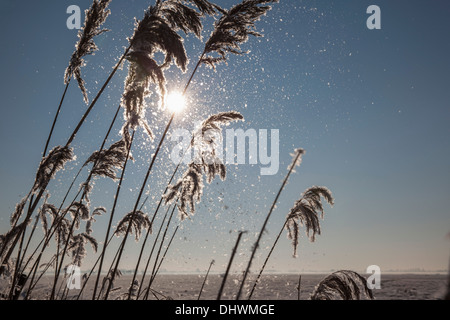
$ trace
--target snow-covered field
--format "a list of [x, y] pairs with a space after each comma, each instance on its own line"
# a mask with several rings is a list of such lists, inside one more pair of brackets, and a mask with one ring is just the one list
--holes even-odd
[[[444, 295], [447, 276], [435, 274], [388, 274], [381, 277], [381, 289], [374, 291], [375, 298], [379, 300], [419, 300], [440, 299]], [[158, 298], [165, 296], [177, 300], [196, 300], [204, 279], [204, 275], [158, 275], [152, 287], [156, 291], [162, 295], [157, 294]], [[262, 279], [253, 296], [253, 300], [296, 300], [298, 296], [297, 286], [298, 282], [298, 275], [265, 275]], [[202, 293], [201, 299], [215, 300], [222, 281], [221, 275], [210, 275]], [[327, 275], [307, 274], [302, 276], [301, 289], [301, 299], [308, 299], [310, 294], [318, 282]], [[229, 276], [222, 299], [234, 299], [239, 285], [237, 276]], [[33, 295], [33, 299], [44, 299], [48, 293], [51, 277], [42, 278]], [[131, 276], [125, 275], [116, 280], [115, 287], [122, 287], [115, 293], [110, 298], [115, 298], [129, 287]], [[91, 299], [93, 281], [89, 281], [87, 288], [83, 294], [83, 299]], [[77, 296], [79, 291], [71, 290], [68, 297], [70, 299]], [[154, 295], [150, 295], [149, 299], [155, 299]]]

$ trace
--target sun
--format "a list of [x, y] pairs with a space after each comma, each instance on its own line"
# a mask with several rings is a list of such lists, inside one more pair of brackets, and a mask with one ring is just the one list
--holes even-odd
[[185, 98], [183, 94], [179, 92], [172, 92], [167, 95], [166, 100], [166, 105], [169, 111], [176, 113], [181, 112], [186, 106], [186, 102]]

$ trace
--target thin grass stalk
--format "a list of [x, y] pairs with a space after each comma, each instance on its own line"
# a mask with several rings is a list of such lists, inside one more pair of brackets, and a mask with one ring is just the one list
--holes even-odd
[[[73, 180], [72, 180], [71, 184], [62, 201], [59, 208], [58, 209], [58, 214], [60, 213], [68, 196], [72, 189], [74, 184], [81, 173], [81, 172], [83, 168], [80, 168], [77, 174]], [[36, 253], [40, 246], [44, 242], [48, 244], [48, 240], [49, 241], [45, 235], [38, 244], [35, 249], [29, 257], [25, 265], [22, 269], [22, 272], [25, 272], [26, 268], [33, 257]], [[23, 259], [25, 256], [25, 252], [26, 252], [28, 248], [28, 244], [29, 244], [33, 235], [35, 228], [34, 226], [33, 230], [32, 234], [31, 234], [24, 252]], [[50, 225], [49, 233], [55, 225], [55, 221], [54, 220], [51, 226]], [[75, 198], [79, 196], [80, 191], [78, 191], [77, 196], [76, 194]], [[21, 261], [21, 266], [23, 263], [23, 261]], [[45, 244], [44, 249], [46, 246]]]
[[[27, 262], [23, 268], [23, 272], [25, 272], [27, 266], [32, 260], [32, 258], [39, 248], [42, 243], [44, 243], [38, 256], [32, 266], [29, 275], [32, 274], [28, 291], [29, 291], [36, 275], [41, 260], [44, 252], [48, 245], [54, 233], [55, 233], [60, 222], [64, 218], [64, 214], [60, 221], [54, 220], [47, 235], [43, 238], [28, 259]], [[80, 194], [81, 190], [79, 190], [75, 196], [72, 204], [74, 203], [76, 199]], [[61, 210], [63, 205], [62, 203], [58, 210], [58, 215]], [[59, 251], [59, 243], [58, 245], [58, 253]]]
[[18, 253], [18, 255], [16, 259], [16, 262], [14, 270], [13, 278], [8, 299], [11, 300], [13, 299], [15, 290], [17, 277], [19, 268], [19, 263], [21, 259], [21, 254], [24, 240], [26, 233], [25, 231], [22, 235], [20, 242]]
[[[61, 290], [66, 280], [67, 275], [65, 274], [64, 274], [63, 278], [63, 282], [62, 280], [59, 286], [58, 291], [55, 296], [55, 300], [58, 300], [58, 298], [60, 295]], [[63, 295], [64, 297], [65, 288], [63, 291], [63, 294], [61, 295], [60, 300], [63, 300]], [[67, 287], [66, 285], [65, 287]]]
[[[138, 270], [143, 254], [148, 238], [151, 233], [151, 229], [147, 229], [145, 237], [142, 245], [141, 248], [134, 272], [133, 277], [133, 279], [131, 283], [133, 283], [136, 278]], [[151, 221], [151, 225], [153, 225], [155, 219], [164, 199], [162, 196], [161, 198], [154, 213]], [[172, 182], [180, 166], [180, 164], [178, 164], [168, 183], [164, 192], [162, 193], [165, 194], [168, 190], [169, 186]], [[142, 204], [140, 209], [141, 211], [148, 198], [148, 195]], [[143, 280], [145, 278], [145, 274], [144, 272], [144, 276]], [[140, 288], [142, 284], [142, 282], [141, 281]], [[139, 292], [141, 290], [138, 290], [138, 294]]]
[[[147, 229], [145, 237], [142, 245], [141, 248], [133, 275], [132, 282], [133, 284], [137, 276], [139, 266], [142, 258], [146, 243], [151, 232], [151, 229]], [[154, 220], [157, 214], [162, 203], [163, 199], [162, 198], [158, 205], [156, 210], [155, 211], [151, 221], [151, 225], [153, 225]], [[139, 289], [138, 292], [139, 294]]]
[[248, 300], [251, 300], [252, 297], [256, 287], [258, 283], [267, 264], [267, 263], [273, 252], [275, 247], [277, 244], [285, 228], [287, 221], [286, 221], [284, 225], [282, 227], [276, 238], [276, 239], [269, 252], [265, 260], [257, 277], [254, 283], [251, 291], [249, 295]]
[[[31, 242], [31, 240], [37, 227], [37, 225], [39, 221], [39, 217], [36, 217], [36, 219], [35, 224], [34, 224], [30, 235], [28, 238], [27, 243], [24, 249], [24, 253], [20, 262], [20, 266], [22, 266], [24, 261], [26, 252], [27, 252]], [[25, 272], [25, 267], [24, 267], [21, 272]]]
[[[55, 276], [55, 282], [53, 286], [52, 293], [50, 297], [51, 301], [54, 296], [54, 291], [56, 286], [56, 282], [58, 281], [57, 277], [59, 277], [59, 276], [67, 249], [69, 243], [70, 237], [69, 236], [67, 240], [66, 241], [61, 260], [60, 265], [57, 272], [57, 276]], [[113, 127], [116, 120], [117, 119], [118, 111], [117, 111], [113, 119], [106, 135], [99, 150], [103, 150], [107, 140]], [[72, 234], [74, 226], [78, 217], [79, 212], [79, 208], [78, 208], [74, 217], [71, 227], [69, 231], [69, 235]], [[93, 176], [93, 170], [91, 170], [87, 179], [86, 178], [86, 183], [89, 183]], [[83, 193], [80, 200], [80, 203], [84, 200], [87, 194], [86, 193], [86, 189], [83, 189]], [[100, 158], [96, 158], [93, 164], [93, 168], [95, 168]], [[120, 106], [119, 105], [118, 110], [120, 110]]]
[[[131, 48], [132, 44], [130, 44], [127, 48], [110, 74], [102, 87], [88, 108], [83, 115], [81, 119], [76, 127], [72, 133], [65, 146], [67, 147], [70, 146], [81, 127], [104, 91], [122, 63]], [[49, 182], [49, 180], [43, 187], [38, 194], [33, 204], [28, 212], [24, 221], [28, 221], [36, 208]], [[15, 238], [8, 253], [0, 264], [1, 265], [4, 261], [8, 261], [22, 233], [24, 228], [18, 232]], [[56, 168], [53, 168], [50, 176], [55, 173]], [[0, 251], [0, 256], [3, 254], [4, 246]]]
[[[262, 237], [266, 229], [267, 224], [279, 198], [291, 174], [295, 170], [295, 165], [292, 165], [282, 184], [278, 192], [266, 217], [257, 239], [253, 247], [252, 251], [251, 256], [246, 269], [244, 273], [243, 277], [237, 296], [236, 300], [240, 299], [243, 289], [255, 255]], [[298, 152], [295, 159], [293, 163], [295, 164], [299, 159], [302, 155], [302, 153]]]
[[450, 300], [450, 259], [449, 261], [449, 266], [447, 280], [447, 291], [445, 295], [444, 300]]
[[133, 216], [135, 215], [145, 188], [152, 169], [156, 159], [161, 149], [163, 143], [170, 127], [175, 117], [175, 113], [173, 113], [168, 124], [167, 125], [164, 132], [159, 144], [153, 157], [141, 188], [132, 213], [132, 217], [129, 222], [128, 227], [123, 240], [124, 245], [120, 248], [119, 254], [112, 276], [112, 280], [109, 285], [105, 296], [105, 300], [107, 300], [111, 287], [113, 281], [119, 265], [128, 236], [131, 229], [132, 224], [133, 220]]
[[149, 291], [150, 288], [153, 283], [155, 273], [159, 258], [167, 233], [170, 224], [177, 206], [174, 204], [172, 209], [171, 214], [166, 225], [166, 226], [165, 230], [161, 239], [160, 245], [156, 256], [151, 274], [150, 280], [148, 286], [147, 291], [145, 295], [145, 299], [148, 299]]
[[119, 60], [119, 61], [115, 66], [102, 87], [94, 99], [91, 103], [87, 110], [86, 110], [78, 124], [74, 130], [66, 144], [66, 146], [69, 146], [73, 141], [76, 135], [95, 105], [102, 94], [115, 74], [127, 55], [131, 48], [132, 44], [130, 44], [127, 48], [124, 53]]
[[301, 299], [301, 288], [302, 276], [300, 273], [299, 277], [297, 289], [298, 293], [298, 301], [302, 300]]
[[[95, 270], [100, 260], [101, 256], [99, 254], [99, 256], [88, 274], [86, 280], [80, 290], [79, 294], [76, 299], [77, 301], [80, 298], [84, 290], [88, 280], [90, 279], [90, 277]], [[113, 235], [111, 235], [106, 245], [107, 246], [108, 246], [114, 237], [114, 233]]]
[[245, 232], [240, 231], [236, 243], [232, 251], [232, 253], [228, 263], [227, 268], [222, 281], [220, 288], [218, 293], [217, 300], [221, 300], [221, 299], [226, 282], [231, 269], [231, 266], [233, 262], [235, 256], [237, 252], [237, 249], [241, 240], [243, 234], [247, 232]]
[[[10, 301], [14, 295], [14, 290], [16, 285], [17, 275], [18, 275], [21, 264], [26, 251], [24, 250], [22, 254], [22, 249], [26, 233], [27, 232], [23, 232], [20, 242], [18, 253], [16, 260], [16, 261], [10, 292], [9, 297]], [[26, 247], [28, 247], [28, 245], [30, 241], [35, 229], [39, 219], [37, 216], [35, 224], [29, 237]], [[30, 201], [29, 206], [32, 205]]]
[[212, 260], [207, 271], [206, 275], [201, 287], [197, 300], [200, 300], [203, 290], [208, 278], [210, 271], [212, 267], [215, 262], [216, 261]]
[[[59, 265], [55, 270], [55, 274], [54, 281], [50, 297], [50, 300], [54, 300], [56, 291], [56, 287], [58, 282], [60, 273], [63, 265], [65, 255], [70, 242], [70, 235], [72, 235], [78, 218], [79, 212], [79, 208], [78, 208], [75, 214], [68, 233], [68, 236], [64, 245], [64, 248], [62, 252], [61, 259]], [[84, 190], [79, 202], [81, 203], [84, 199], [86, 194]]]
[[[6, 255], [3, 258], [3, 255], [8, 246], [8, 243], [6, 243], [0, 247], [0, 266], [2, 265], [9, 260], [22, 233], [24, 228], [26, 228], [26, 224], [24, 224], [24, 225], [15, 237], [13, 242], [11, 246], [8, 250]], [[17, 226], [19, 219], [19, 218], [15, 220], [15, 221], [11, 228], [12, 229], [13, 229]], [[32, 191], [31, 190], [25, 198], [27, 202], [29, 198], [31, 194], [32, 196]]]
[[138, 291], [138, 297], [139, 297], [145, 280], [146, 274], [148, 270], [152, 256], [161, 232], [166, 219], [167, 219], [168, 213], [169, 212], [171, 207], [169, 206], [167, 210], [157, 234], [157, 235], [154, 241], [151, 249], [150, 254], [147, 260], [143, 273]]
[[135, 134], [135, 130], [133, 130], [132, 136], [125, 161], [123, 166], [119, 182], [117, 187], [113, 205], [111, 212], [105, 237], [105, 241], [103, 246], [100, 258], [100, 262], [97, 275], [92, 298], [94, 301], [96, 294], [99, 281], [101, 274], [101, 270], [103, 266], [104, 257], [106, 252], [107, 242], [112, 226], [113, 219], [115, 214], [117, 204], [121, 189], [123, 180], [131, 150], [134, 139]]
[[[202, 61], [206, 53], [205, 49], [199, 59], [190, 77], [187, 82], [183, 91], [183, 95], [185, 95], [199, 67], [202, 63]], [[145, 246], [147, 240], [150, 232], [150, 230], [147, 230], [146, 234], [138, 259], [133, 276], [132, 284], [136, 277], [139, 266]], [[166, 187], [165, 192], [164, 190], [163, 195], [166, 193], [177, 172], [179, 168], [181, 163], [179, 163], [173, 173], [169, 182]], [[152, 220], [152, 224], [161, 205], [163, 201], [163, 197], [162, 195], [160, 201], [154, 214]], [[168, 125], [169, 128], [170, 123], [173, 119], [175, 112], [172, 116], [171, 120]], [[142, 205], [143, 206], [148, 199], [148, 195]], [[155, 155], [154, 157], [156, 157], [156, 153]], [[145, 272], [144, 275], [145, 278]]]
[[56, 123], [58, 119], [62, 106], [72, 78], [69, 78], [67, 82], [62, 96], [56, 113], [46, 142], [43, 153], [42, 152], [42, 157], [46, 157], [45, 156], [47, 153], [50, 141], [52, 137]]
[[[80, 291], [78, 296], [77, 296], [76, 300], [80, 300], [79, 299], [83, 292], [87, 283], [87, 282], [97, 266], [100, 260], [101, 256], [99, 254], [99, 256], [88, 274], [84, 283]], [[114, 237], [114, 232], [109, 238], [107, 242], [106, 247], [108, 247]], [[113, 260], [113, 264], [117, 256], [117, 252]]]
[[179, 229], [179, 226], [177, 226], [165, 250], [163, 255], [153, 276], [152, 275], [151, 283], [153, 283], [161, 267], [161, 266], [165, 259], [167, 255], [168, 250], [169, 250], [176, 235]]
[[45, 274], [50, 267], [54, 262], [56, 259], [56, 257], [59, 253], [56, 255], [52, 256], [52, 257], [38, 277], [36, 281], [35, 282], [33, 277], [30, 281], [30, 284], [26, 295], [25, 300], [29, 300], [28, 299], [31, 295], [32, 291], [39, 282], [40, 280]]

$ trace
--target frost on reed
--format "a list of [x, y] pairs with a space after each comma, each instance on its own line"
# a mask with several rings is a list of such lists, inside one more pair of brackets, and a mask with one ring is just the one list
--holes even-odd
[[296, 149], [295, 149], [293, 153], [289, 155], [291, 155], [293, 159], [291, 164], [288, 166], [287, 170], [289, 171], [296, 172], [295, 169], [295, 168], [300, 166], [302, 162], [302, 157], [306, 152], [304, 149], [300, 148]]
[[85, 11], [86, 18], [85, 19], [84, 25], [78, 34], [79, 41], [77, 43], [75, 47], [76, 48], [72, 55], [69, 65], [66, 70], [64, 80], [66, 84], [67, 84], [73, 76], [76, 79], [83, 95], [85, 103], [88, 103], [88, 98], [87, 91], [85, 87], [85, 82], [82, 78], [81, 73], [81, 69], [85, 64], [84, 58], [85, 56], [94, 54], [98, 49], [93, 38], [107, 31], [107, 29], [101, 29], [102, 24], [105, 22], [111, 11], [106, 9], [107, 8], [111, 0], [95, 0], [90, 8], [91, 9]]
[[72, 263], [80, 268], [82, 261], [87, 255], [86, 244], [90, 243], [94, 251], [97, 252], [98, 246], [97, 240], [90, 235], [85, 233], [81, 233], [72, 237], [68, 247], [68, 251], [72, 256]]
[[[194, 33], [197, 37], [201, 38], [202, 24], [200, 18], [203, 13], [213, 13], [215, 7], [207, 1], [201, 0], [192, 2], [199, 8], [200, 13], [187, 5], [190, 1], [166, 0], [168, 1], [157, 1], [155, 6], [150, 6], [142, 20], [136, 23], [135, 32], [130, 40], [131, 51], [126, 57], [130, 62], [128, 75], [125, 81], [125, 87], [122, 99], [122, 105], [125, 109], [124, 116], [126, 121], [122, 129], [122, 133], [128, 145], [131, 139], [129, 131], [139, 126], [143, 127], [153, 140], [153, 134], [145, 117], [145, 113], [147, 106], [145, 99], [151, 95], [149, 85], [152, 83], [157, 85], [157, 91], [159, 95], [161, 107], [164, 107], [166, 91], [166, 79], [163, 71], [173, 63], [185, 73], [188, 61], [182, 37], [176, 32], [180, 30], [187, 34]], [[164, 54], [164, 61], [160, 65], [153, 59], [156, 52]]]
[[125, 140], [122, 139], [117, 142], [111, 145], [109, 149], [105, 150], [97, 151], [92, 154], [85, 163], [84, 166], [90, 163], [95, 164], [90, 173], [94, 176], [107, 177], [117, 181], [118, 177], [116, 175], [118, 170], [122, 168], [125, 161], [127, 157], [128, 152]]
[[372, 290], [368, 288], [366, 279], [356, 272], [347, 270], [340, 270], [328, 276], [317, 285], [310, 298], [312, 300], [334, 300], [338, 299], [345, 300], [360, 300], [362, 297], [360, 287], [364, 287], [364, 293], [367, 298], [373, 300], [374, 298]]
[[[247, 42], [250, 35], [258, 37], [263, 36], [255, 30], [255, 22], [260, 20], [261, 16], [265, 15], [267, 11], [271, 9], [270, 3], [277, 3], [279, 0], [244, 0], [243, 2], [234, 6], [229, 10], [218, 9], [223, 15], [220, 20], [216, 22], [214, 30], [210, 38], [207, 42], [205, 48], [205, 55], [202, 59], [201, 62], [206, 64], [215, 69], [216, 64], [227, 61], [227, 54], [234, 54], [241, 55], [246, 53], [240, 49], [241, 44]], [[209, 55], [216, 52], [218, 56]]]
[[86, 234], [91, 235], [93, 231], [92, 226], [96, 221], [97, 220], [93, 217], [96, 215], [101, 215], [106, 213], [107, 212], [106, 208], [102, 207], [95, 208], [90, 218], [87, 220], [85, 228], [86, 232]]
[[33, 189], [33, 193], [40, 189], [45, 189], [51, 179], [53, 179], [55, 175], [58, 171], [63, 169], [65, 165], [68, 161], [72, 161], [76, 159], [73, 153], [73, 149], [68, 147], [57, 146], [44, 158], [42, 160], [36, 175], [35, 183]]
[[294, 257], [297, 256], [297, 251], [299, 239], [299, 227], [304, 225], [306, 229], [306, 233], [311, 242], [314, 242], [316, 234], [320, 235], [321, 231], [320, 229], [319, 214], [323, 220], [324, 210], [321, 200], [323, 197], [330, 205], [334, 205], [334, 199], [330, 190], [325, 187], [314, 186], [308, 189], [302, 194], [302, 198], [296, 202], [294, 206], [291, 210], [287, 218], [286, 224], [286, 228], [288, 232], [288, 236], [292, 241], [294, 252]]
[[0, 266], [0, 279], [9, 279], [12, 277], [14, 269], [14, 262], [12, 259], [8, 259], [10, 260], [4, 262], [3, 265]]
[[57, 207], [52, 204], [47, 203], [47, 201], [45, 201], [41, 208], [40, 208], [38, 212], [38, 216], [41, 221], [42, 226], [44, 234], [47, 238], [49, 232], [48, 225], [47, 215], [51, 215], [50, 216], [53, 222], [54, 220], [58, 218], [58, 213], [59, 211]]
[[195, 204], [200, 202], [204, 187], [203, 178], [204, 174], [209, 185], [217, 174], [223, 182], [226, 178], [226, 168], [222, 161], [217, 155], [217, 141], [222, 138], [222, 131], [221, 126], [228, 125], [230, 122], [244, 120], [243, 116], [239, 112], [232, 111], [217, 114], [206, 119], [195, 133], [191, 143], [191, 147], [196, 150], [195, 156], [182, 177], [176, 184], [170, 186], [165, 196], [165, 204], [171, 203], [178, 199], [181, 203], [178, 205], [180, 221], [189, 217], [189, 210], [192, 216], [195, 214]]
[[[30, 221], [26, 222], [26, 221], [13, 227], [6, 233], [2, 235], [0, 235], [0, 248], [3, 248], [3, 253], [5, 254], [11, 243], [19, 233], [23, 229], [27, 226]], [[4, 257], [4, 255], [0, 256], [0, 261], [3, 261]]]
[[141, 211], [136, 211], [135, 213], [131, 212], [125, 215], [119, 222], [116, 229], [115, 234], [117, 237], [126, 235], [129, 227], [128, 225], [131, 220], [131, 224], [130, 233], [133, 234], [134, 232], [136, 242], [138, 242], [142, 234], [142, 231], [147, 229], [151, 230], [152, 226], [147, 214]]
[[10, 222], [11, 226], [14, 226], [18, 221], [22, 213], [27, 200], [27, 197], [25, 197], [17, 204], [13, 213], [10, 218]]

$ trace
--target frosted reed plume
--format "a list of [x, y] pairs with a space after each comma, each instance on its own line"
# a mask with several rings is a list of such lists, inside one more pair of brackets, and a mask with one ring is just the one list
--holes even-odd
[[[244, 286], [257, 250], [258, 250], [260, 242], [264, 233], [265, 233], [268, 222], [275, 208], [279, 198], [281, 194], [288, 182], [290, 175], [295, 171], [295, 167], [301, 164], [303, 156], [306, 150], [300, 148], [294, 150], [292, 162], [288, 168], [288, 171], [278, 192], [264, 221], [254, 245], [253, 246], [250, 258], [246, 268], [244, 272], [243, 278], [237, 295], [237, 300], [239, 300], [243, 291]], [[249, 295], [249, 299], [250, 299], [260, 278], [263, 271], [270, 256], [273, 251], [282, 232], [284, 228], [284, 225], [277, 239], [273, 245], [264, 263], [251, 291]]]
[[196, 155], [181, 178], [175, 184], [170, 186], [165, 196], [165, 203], [171, 203], [178, 199], [180, 203], [178, 206], [179, 212], [179, 218], [183, 220], [189, 217], [189, 213], [195, 215], [195, 204], [200, 202], [203, 192], [204, 185], [203, 180], [204, 174], [209, 185], [217, 174], [223, 182], [226, 178], [226, 167], [217, 156], [217, 142], [222, 136], [222, 126], [228, 125], [234, 121], [244, 120], [243, 116], [238, 112], [232, 111], [217, 114], [210, 117], [203, 122], [200, 127], [195, 133], [191, 143], [191, 147], [196, 149]]
[[372, 290], [368, 288], [366, 279], [356, 272], [347, 270], [340, 270], [328, 276], [317, 285], [310, 298], [312, 300], [334, 300], [338, 299], [343, 300], [361, 300], [362, 296], [360, 287], [364, 287], [363, 291], [366, 298], [373, 300], [374, 298]]
[[[287, 170], [289, 171], [296, 172], [295, 168], [300, 166], [303, 160], [303, 157], [301, 157], [305, 154], [305, 150], [301, 148], [297, 148], [299, 149], [295, 149], [293, 153], [290, 154], [292, 158], [293, 159], [291, 163], [288, 167]], [[298, 156], [299, 155], [301, 156]]]
[[97, 151], [92, 154], [85, 163], [84, 166], [91, 163], [96, 165], [91, 169], [91, 174], [94, 176], [107, 177], [116, 180], [118, 179], [117, 175], [117, 171], [121, 169], [124, 163], [127, 158], [128, 151], [127, 146], [125, 140], [122, 139], [117, 142], [111, 145], [109, 149], [105, 150]]
[[151, 229], [151, 223], [148, 217], [148, 215], [141, 211], [136, 211], [135, 213], [131, 212], [124, 216], [119, 222], [116, 229], [115, 234], [117, 236], [122, 236], [127, 235], [128, 225], [131, 221], [131, 227], [129, 232], [132, 234], [134, 233], [136, 242], [138, 242], [142, 234], [143, 230]]
[[94, 0], [93, 3], [89, 9], [85, 11], [86, 18], [85, 19], [84, 25], [78, 34], [79, 40], [76, 45], [69, 64], [65, 72], [64, 81], [67, 84], [73, 76], [76, 79], [82, 92], [85, 103], [87, 104], [89, 100], [88, 97], [85, 82], [82, 78], [81, 73], [81, 69], [85, 64], [84, 57], [88, 55], [93, 55], [98, 48], [94, 41], [94, 37], [95, 37], [109, 30], [106, 29], [101, 29], [101, 27], [106, 20], [110, 13], [111, 12], [107, 8], [111, 0]]
[[[6, 234], [0, 235], [0, 247], [4, 248], [3, 254], [7, 250], [11, 244], [12, 240], [14, 240], [17, 235], [21, 232], [23, 228], [25, 228], [28, 223], [26, 222], [22, 222], [24, 223], [18, 224], [10, 229]], [[1, 257], [0, 255], [0, 261], [3, 261], [4, 264], [8, 259], [3, 259], [6, 258], [2, 255]], [[1, 271], [0, 274], [1, 276]]]
[[89, 215], [89, 208], [84, 204], [80, 202], [74, 202], [64, 211], [69, 214], [74, 222], [74, 228], [78, 230], [80, 228], [80, 224], [81, 220], [87, 220], [90, 218]]
[[83, 233], [73, 236], [67, 249], [70, 254], [71, 252], [72, 258], [72, 263], [80, 268], [82, 261], [87, 255], [86, 244], [89, 243], [92, 247], [95, 253], [97, 252], [98, 246], [97, 240], [92, 236], [85, 233]]
[[41, 208], [40, 208], [38, 212], [38, 216], [41, 221], [42, 226], [44, 234], [47, 238], [49, 232], [48, 227], [47, 215], [51, 215], [50, 216], [53, 221], [58, 218], [58, 213], [59, 211], [57, 207], [52, 204], [50, 204], [45, 201]]
[[11, 226], [15, 226], [18, 221], [22, 213], [26, 203], [27, 199], [27, 197], [24, 197], [17, 205], [16, 203], [15, 209], [10, 218], [10, 222]]
[[[224, 15], [216, 23], [215, 28], [210, 38], [206, 44], [204, 53], [201, 62], [215, 69], [216, 64], [227, 61], [227, 55], [231, 54], [241, 55], [247, 52], [241, 50], [241, 45], [249, 40], [249, 36], [261, 37], [263, 35], [256, 31], [255, 22], [259, 21], [261, 16], [265, 15], [267, 11], [271, 9], [270, 3], [278, 3], [278, 0], [244, 0], [243, 2], [234, 6], [229, 10], [217, 9]], [[213, 53], [219, 54], [218, 56], [210, 55]]]
[[296, 202], [294, 206], [291, 210], [287, 218], [286, 224], [286, 228], [288, 232], [288, 237], [292, 240], [292, 244], [294, 249], [294, 257], [297, 256], [297, 251], [299, 239], [299, 226], [305, 226], [307, 235], [311, 242], [315, 242], [315, 236], [321, 234], [319, 216], [323, 219], [324, 211], [321, 199], [322, 198], [332, 206], [334, 203], [334, 199], [330, 190], [325, 187], [314, 186], [308, 189], [302, 194], [302, 198]]
[[87, 220], [85, 228], [86, 232], [86, 234], [91, 235], [93, 231], [92, 227], [96, 220], [94, 217], [96, 215], [101, 215], [106, 213], [107, 212], [106, 208], [102, 207], [95, 208], [90, 218]]
[[[135, 32], [130, 40], [131, 52], [125, 57], [130, 63], [128, 75], [125, 81], [125, 88], [122, 98], [122, 105], [125, 109], [124, 116], [126, 121], [122, 129], [122, 133], [127, 143], [131, 142], [129, 131], [139, 126], [143, 127], [152, 139], [154, 135], [147, 122], [145, 115], [147, 106], [145, 99], [151, 95], [149, 85], [153, 83], [157, 85], [157, 92], [160, 98], [160, 104], [164, 109], [166, 92], [166, 80], [164, 72], [173, 62], [181, 71], [186, 72], [188, 61], [182, 37], [176, 32], [180, 30], [187, 34], [194, 33], [197, 37], [201, 37], [202, 24], [200, 18], [203, 12], [214, 12], [213, 6], [208, 1], [197, 1], [193, 2], [203, 11], [198, 12], [186, 5], [187, 1], [166, 0], [168, 1], [157, 1], [156, 6], [150, 6], [142, 20], [136, 23]], [[156, 52], [164, 53], [164, 60], [161, 65], [153, 59]]]
[[42, 159], [36, 175], [35, 184], [33, 188], [33, 193], [40, 189], [45, 189], [51, 179], [53, 179], [56, 173], [64, 168], [65, 164], [69, 161], [72, 161], [76, 159], [73, 153], [73, 149], [66, 146], [58, 146], [49, 152], [49, 155]]

